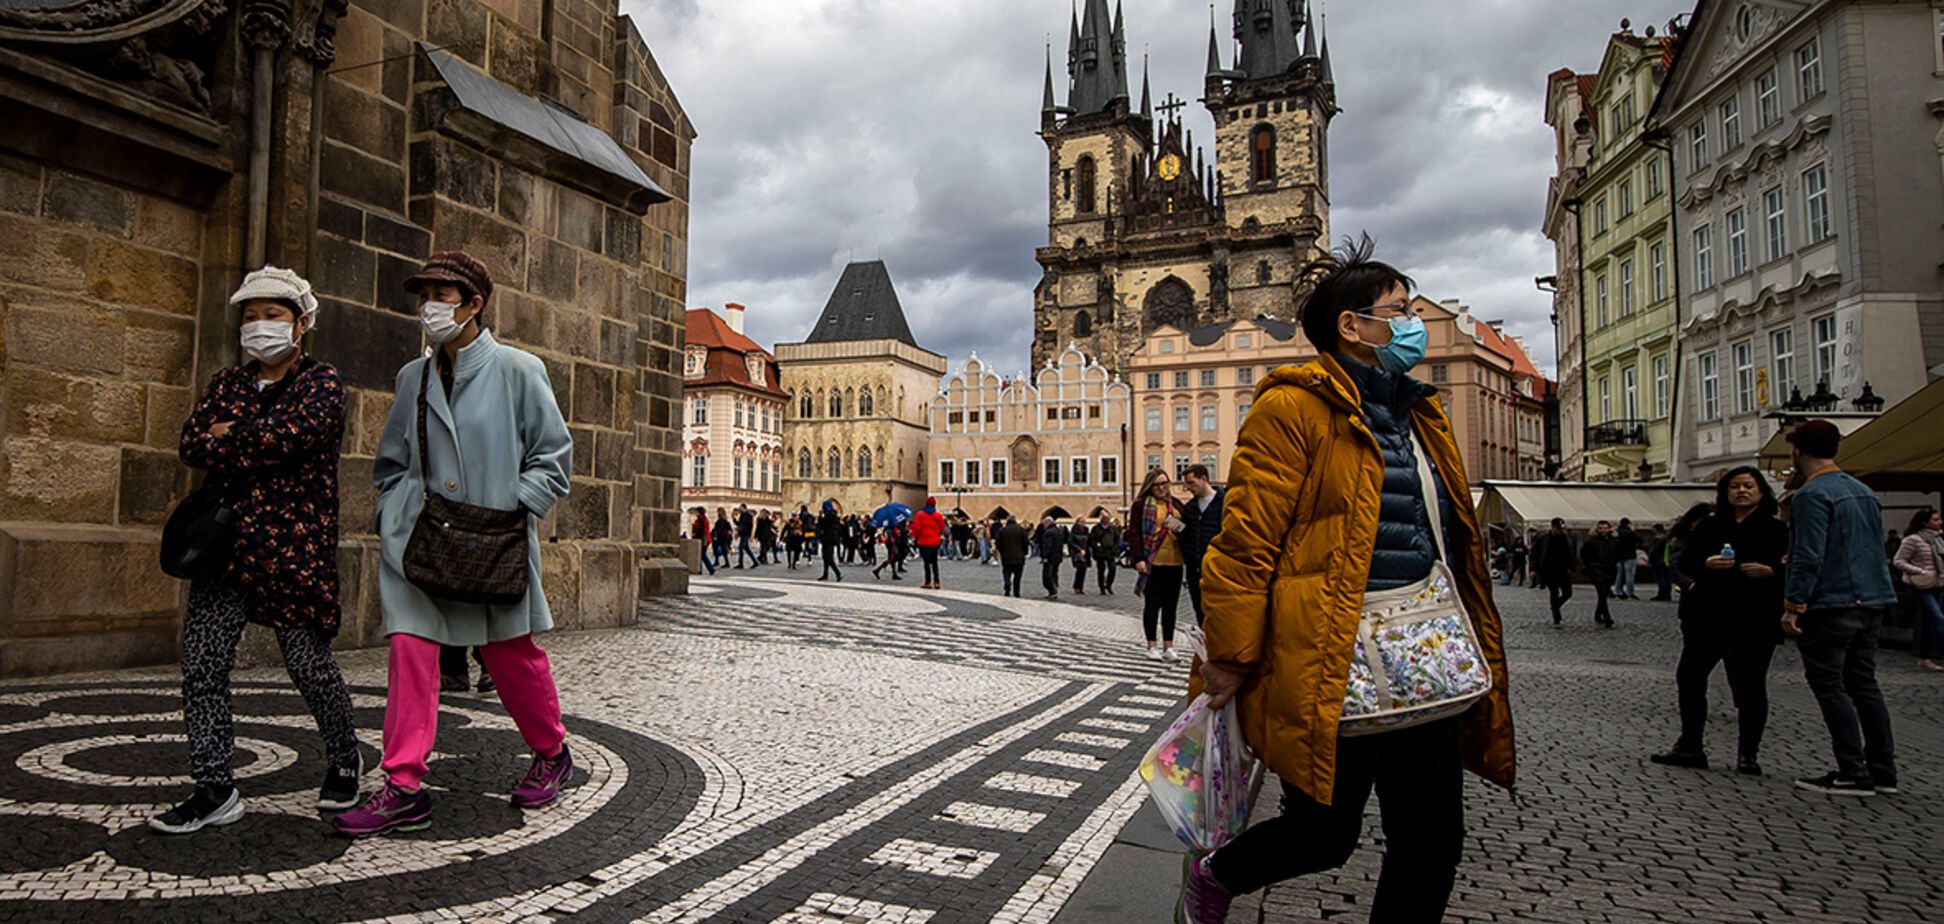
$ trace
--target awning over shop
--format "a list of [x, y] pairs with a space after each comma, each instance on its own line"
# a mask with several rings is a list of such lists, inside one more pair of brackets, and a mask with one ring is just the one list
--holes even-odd
[[1794, 413], [1781, 416], [1779, 420], [1779, 429], [1763, 446], [1756, 462], [1757, 466], [1766, 472], [1780, 474], [1792, 468], [1790, 445], [1786, 438], [1787, 434], [1798, 422], [1811, 419], [1825, 419], [1832, 423], [1845, 438], [1881, 416], [1874, 413], [1831, 412], [1826, 414]]
[[1570, 530], [1587, 530], [1602, 519], [1615, 523], [1625, 517], [1641, 528], [1656, 523], [1671, 524], [1696, 503], [1713, 501], [1716, 488], [1705, 484], [1633, 483], [1592, 483], [1487, 481], [1477, 507], [1480, 521], [1486, 525], [1516, 528], [1541, 528], [1555, 518], [1563, 519]]
[[1878, 490], [1938, 491], [1944, 483], [1944, 409], [1944, 378], [1933, 382], [1844, 438], [1837, 462], [1841, 468]]

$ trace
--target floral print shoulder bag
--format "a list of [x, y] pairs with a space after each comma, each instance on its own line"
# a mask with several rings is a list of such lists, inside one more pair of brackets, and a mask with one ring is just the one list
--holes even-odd
[[1449, 566], [1431, 466], [1421, 440], [1415, 440], [1420, 485], [1430, 522], [1437, 556], [1429, 577], [1405, 587], [1365, 594], [1338, 733], [1345, 736], [1372, 734], [1421, 724], [1463, 713], [1492, 689], [1492, 677]]

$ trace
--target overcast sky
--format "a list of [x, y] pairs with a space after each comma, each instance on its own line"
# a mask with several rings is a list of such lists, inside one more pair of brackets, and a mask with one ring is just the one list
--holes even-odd
[[[700, 133], [693, 152], [689, 306], [748, 305], [748, 333], [764, 345], [803, 339], [848, 260], [885, 259], [919, 343], [959, 364], [974, 350], [1006, 371], [1025, 368], [1031, 343], [1031, 289], [1041, 275], [1032, 250], [1046, 243], [1046, 148], [1037, 136], [1046, 40], [1053, 37], [1056, 87], [1064, 103], [1069, 0], [623, 0]], [[1504, 319], [1545, 369], [1553, 366], [1549, 300], [1531, 281], [1552, 272], [1552, 250], [1539, 229], [1553, 159], [1543, 112], [1544, 75], [1561, 66], [1591, 72], [1621, 17], [1632, 17], [1636, 32], [1692, 8], [1685, 0], [1375, 0], [1340, 3], [1327, 22], [1341, 112], [1332, 124], [1332, 233], [1364, 231], [1434, 299], [1461, 298], [1481, 319]], [[1154, 97], [1200, 98], [1209, 22], [1208, 0], [1124, 0], [1133, 92], [1138, 104], [1140, 54], [1150, 53]], [[1205, 109], [1186, 108], [1197, 144], [1206, 147], [1214, 129]], [[1224, 56], [1232, 54], [1227, 0], [1221, 0]]]

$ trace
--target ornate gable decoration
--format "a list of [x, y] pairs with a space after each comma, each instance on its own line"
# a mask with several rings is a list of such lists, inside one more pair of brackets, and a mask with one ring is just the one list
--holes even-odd
[[1123, 202], [1123, 223], [1127, 230], [1134, 233], [1182, 227], [1203, 227], [1219, 225], [1221, 221], [1219, 206], [1213, 203], [1204, 187], [1206, 172], [1186, 147], [1182, 123], [1172, 118], [1162, 124], [1160, 139], [1151, 156], [1133, 176], [1131, 186]]
[[1726, 18], [1718, 27], [1719, 42], [1709, 64], [1709, 77], [1713, 78], [1738, 63], [1749, 49], [1762, 42], [1781, 28], [1791, 17], [1785, 12], [1755, 0], [1745, 0], [1726, 12]]

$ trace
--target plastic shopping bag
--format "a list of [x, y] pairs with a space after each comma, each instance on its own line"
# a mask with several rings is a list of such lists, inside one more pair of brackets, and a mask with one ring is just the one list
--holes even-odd
[[1198, 697], [1149, 750], [1138, 767], [1156, 805], [1176, 836], [1194, 851], [1215, 850], [1246, 828], [1260, 778], [1259, 767], [1243, 738], [1233, 702], [1217, 710], [1210, 710], [1206, 694]]

